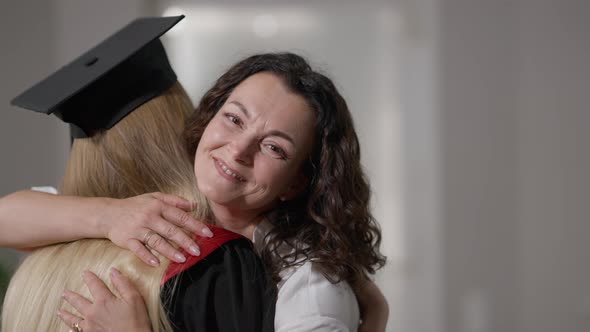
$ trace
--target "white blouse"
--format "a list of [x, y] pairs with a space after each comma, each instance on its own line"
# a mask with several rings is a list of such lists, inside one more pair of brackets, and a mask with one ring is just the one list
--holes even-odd
[[[275, 332], [334, 331], [342, 332], [357, 331], [360, 320], [358, 303], [352, 288], [345, 282], [333, 284], [322, 274], [315, 263], [307, 261], [298, 266], [289, 268], [281, 272], [281, 277], [275, 315]], [[254, 230], [253, 241], [257, 249], [261, 246], [265, 235], [272, 227], [268, 221], [264, 221]]]

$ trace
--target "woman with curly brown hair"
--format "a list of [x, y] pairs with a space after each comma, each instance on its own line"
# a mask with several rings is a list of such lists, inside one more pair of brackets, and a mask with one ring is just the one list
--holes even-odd
[[[356, 319], [354, 306], [347, 307], [348, 298], [334, 295], [348, 294], [347, 285], [357, 286], [384, 264], [385, 259], [378, 250], [382, 235], [369, 209], [370, 188], [361, 166], [359, 143], [347, 104], [330, 79], [312, 69], [302, 57], [290, 53], [256, 55], [241, 61], [229, 69], [204, 96], [188, 123], [185, 133], [188, 151], [195, 155], [195, 172], [200, 190], [208, 197], [214, 210], [251, 209], [248, 203], [251, 193], [246, 182], [256, 180], [255, 171], [264, 161], [259, 155], [268, 154], [280, 167], [292, 168], [284, 193], [272, 194], [263, 207], [246, 215], [247, 226], [218, 220], [225, 228], [250, 235], [280, 287], [275, 322], [277, 330], [299, 327], [308, 330], [315, 328], [342, 328], [346, 319]], [[218, 183], [209, 183], [207, 173], [213, 163], [237, 176], [238, 182], [222, 192]], [[223, 126], [216, 123], [227, 119], [233, 126], [227, 138], [210, 137], [224, 131]], [[225, 154], [218, 160], [215, 152], [225, 147], [234, 154]], [[300, 321], [293, 318], [300, 312]]]
[[[208, 200], [216, 224], [251, 239], [271, 272], [279, 288], [275, 321], [276, 331], [317, 331], [321, 330], [354, 331], [359, 328], [359, 310], [353, 289], [366, 291], [368, 276], [386, 263], [379, 251], [381, 233], [369, 209], [370, 188], [361, 166], [359, 145], [348, 106], [329, 78], [311, 69], [302, 57], [289, 53], [274, 53], [251, 56], [231, 67], [204, 96], [188, 123], [185, 132], [188, 152], [193, 156], [198, 189]], [[117, 327], [117, 321], [87, 321], [88, 332], [92, 326]], [[99, 318], [106, 309], [99, 303], [86, 308]], [[385, 303], [378, 314], [386, 320], [387, 308]], [[364, 318], [376, 313], [362, 309]]]

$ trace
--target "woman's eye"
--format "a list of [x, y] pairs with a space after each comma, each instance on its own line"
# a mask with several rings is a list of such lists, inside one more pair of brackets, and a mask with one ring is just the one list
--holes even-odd
[[237, 125], [241, 125], [242, 123], [240, 118], [232, 114], [226, 114], [226, 116], [232, 123]]
[[280, 159], [286, 159], [286, 154], [284, 151], [284, 150], [277, 146], [272, 144], [266, 144], [267, 148], [273, 152], [276, 155], [280, 157], [282, 158]]

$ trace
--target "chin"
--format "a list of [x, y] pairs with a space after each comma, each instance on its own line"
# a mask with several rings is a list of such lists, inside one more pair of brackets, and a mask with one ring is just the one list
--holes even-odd
[[217, 192], [213, 191], [206, 191], [208, 192], [203, 192], [204, 196], [210, 201], [215, 203], [218, 204], [224, 205], [228, 203], [227, 199], [223, 196], [225, 195], [218, 195]]
[[208, 200], [215, 203], [223, 205], [229, 204], [231, 200], [228, 200], [229, 195], [228, 197], [227, 193], [222, 192], [219, 190], [214, 187], [216, 186], [205, 184], [201, 184], [197, 186], [202, 195]]
[[211, 199], [212, 193], [215, 193], [215, 191], [213, 187], [212, 186], [205, 183], [200, 182], [197, 177], [196, 185], [197, 183], [197, 188], [201, 194], [207, 198], [207, 199]]

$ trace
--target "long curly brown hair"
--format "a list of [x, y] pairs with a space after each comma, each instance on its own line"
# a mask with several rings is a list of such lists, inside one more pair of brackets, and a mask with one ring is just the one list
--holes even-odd
[[[305, 191], [295, 199], [281, 203], [267, 215], [274, 227], [265, 239], [265, 245], [261, 255], [275, 280], [279, 280], [279, 272], [287, 267], [296, 265], [305, 260], [311, 260], [320, 265], [325, 276], [333, 282], [346, 281], [353, 285], [368, 274], [372, 274], [385, 264], [386, 258], [380, 253], [381, 231], [370, 211], [369, 203], [371, 191], [360, 162], [360, 148], [350, 112], [345, 101], [329, 78], [313, 70], [301, 56], [290, 53], [271, 53], [251, 56], [237, 63], [221, 76], [202, 98], [196, 110], [189, 120], [184, 134], [188, 151], [193, 157], [206, 126], [225, 102], [236, 86], [249, 77], [260, 72], [269, 72], [281, 78], [290, 91], [304, 98], [316, 114], [315, 135], [313, 151], [303, 166], [303, 170], [310, 182]], [[288, 245], [292, 250], [278, 249]]]

